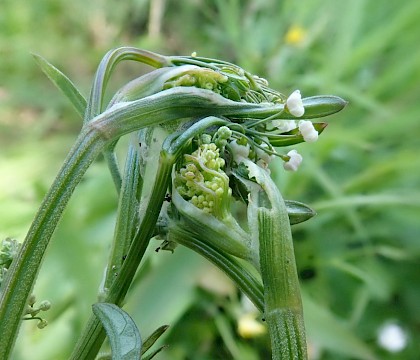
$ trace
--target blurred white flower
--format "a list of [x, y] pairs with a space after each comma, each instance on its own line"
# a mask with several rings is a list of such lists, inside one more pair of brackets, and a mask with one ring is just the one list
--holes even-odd
[[377, 341], [380, 346], [388, 351], [393, 353], [398, 352], [402, 350], [406, 347], [407, 343], [407, 335], [405, 331], [398, 325], [394, 323], [388, 323], [380, 328]]
[[288, 98], [286, 101], [287, 108], [290, 113], [291, 114], [296, 117], [300, 117], [304, 114], [305, 110], [302, 102], [301, 95], [299, 90], [295, 90]]
[[290, 171], [296, 171], [300, 165], [303, 159], [301, 155], [295, 150], [292, 150], [287, 153], [287, 154], [290, 158], [288, 161], [283, 163], [283, 166], [285, 170]]
[[318, 133], [316, 129], [314, 127], [311, 121], [305, 120], [301, 120], [298, 125], [299, 129], [305, 141], [310, 143], [311, 142], [315, 142], [318, 138]]

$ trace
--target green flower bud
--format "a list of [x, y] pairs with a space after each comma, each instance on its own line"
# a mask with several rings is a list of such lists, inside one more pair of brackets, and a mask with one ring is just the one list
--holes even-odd
[[182, 86], [192, 86], [213, 91], [217, 93], [221, 93], [221, 84], [228, 82], [228, 77], [217, 71], [211, 69], [205, 68], [196, 67], [187, 71], [183, 74], [179, 76], [176, 76], [170, 79], [165, 83], [163, 88], [166, 89]]
[[[186, 200], [198, 208], [217, 217], [223, 217], [229, 209], [231, 191], [229, 187], [229, 178], [224, 172], [225, 160], [220, 157], [220, 151], [214, 142], [209, 144], [202, 144], [196, 151], [189, 155], [184, 155], [184, 163], [182, 168], [176, 173], [174, 184], [179, 194]], [[227, 134], [226, 130], [223, 130], [223, 134]]]
[[34, 294], [31, 294], [29, 297], [28, 301], [28, 305], [32, 307], [35, 303], [36, 302], [36, 298]]
[[44, 311], [46, 311], [50, 309], [51, 307], [51, 303], [47, 300], [42, 301], [39, 305], [39, 310]]
[[217, 136], [221, 139], [227, 140], [228, 139], [232, 136], [232, 130], [226, 126], [223, 126], [219, 128], [217, 132]]
[[16, 256], [18, 252], [20, 247], [20, 243], [18, 243], [16, 239], [7, 238], [2, 241], [2, 243], [0, 249], [0, 266], [7, 268], [9, 267], [12, 261]]
[[38, 322], [37, 326], [40, 330], [41, 329], [45, 328], [48, 324], [47, 320], [43, 319], [42, 319]]
[[207, 134], [202, 134], [200, 137], [201, 144], [210, 144], [212, 139], [211, 135]]

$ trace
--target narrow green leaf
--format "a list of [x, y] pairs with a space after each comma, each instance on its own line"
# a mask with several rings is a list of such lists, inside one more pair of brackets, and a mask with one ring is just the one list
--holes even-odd
[[153, 345], [163, 334], [169, 327], [169, 325], [163, 325], [157, 329], [145, 340], [143, 344], [141, 353], [142, 355], [153, 346]]
[[315, 96], [302, 99], [305, 108], [305, 112], [302, 118], [308, 119], [322, 117], [330, 115], [340, 111], [347, 105], [347, 101], [346, 101], [341, 98], [336, 96], [326, 95], [319, 96]]
[[154, 351], [150, 354], [142, 358], [142, 360], [151, 360], [153, 358], [159, 353], [163, 350], [169, 346], [165, 345], [163, 346], [162, 346], [156, 350]]
[[112, 358], [115, 360], [139, 360], [140, 358], [142, 344], [139, 332], [136, 325], [130, 316], [124, 311], [116, 305], [108, 303], [98, 303], [93, 305], [93, 312], [101, 322], [104, 327], [110, 342], [112, 353]]
[[316, 215], [315, 211], [305, 204], [297, 201], [289, 200], [285, 200], [285, 202], [289, 219], [291, 225], [300, 223], [310, 219], [311, 218]]
[[86, 100], [73, 83], [70, 79], [59, 70], [42, 57], [36, 54], [32, 54], [35, 60], [42, 70], [53, 83], [70, 101], [75, 108], [79, 115], [80, 115], [83, 119], [87, 104]]
[[294, 119], [299, 120], [319, 118], [331, 115], [340, 111], [347, 105], [348, 102], [337, 96], [327, 95], [321, 95], [301, 99], [305, 108], [305, 113], [300, 117], [295, 117], [287, 111], [284, 111], [284, 104], [269, 105], [253, 104], [248, 103], [232, 102], [234, 103], [242, 105], [240, 109], [224, 114], [238, 119], [242, 118], [263, 119], [270, 117], [273, 119]]

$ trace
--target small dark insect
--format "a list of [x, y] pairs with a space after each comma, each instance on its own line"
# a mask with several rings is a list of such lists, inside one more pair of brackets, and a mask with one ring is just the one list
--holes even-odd
[[140, 141], [139, 143], [139, 147], [141, 148], [142, 147], [142, 143]]
[[164, 199], [166, 200], [164, 201], [171, 202], [172, 199], [170, 194], [168, 194], [170, 193], [166, 194]]
[[123, 255], [122, 260], [124, 261], [127, 257], [127, 255]]

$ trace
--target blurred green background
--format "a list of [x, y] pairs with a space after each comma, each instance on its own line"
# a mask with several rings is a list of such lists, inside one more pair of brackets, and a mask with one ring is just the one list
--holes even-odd
[[[132, 0], [126, 1], [0, 0], [0, 237], [11, 236], [22, 241], [39, 204], [52, 181], [81, 126], [80, 120], [67, 101], [47, 80], [33, 61], [30, 52], [40, 54], [66, 73], [87, 96], [96, 66], [107, 50], [115, 46], [130, 45], [170, 55], [192, 53], [231, 61], [269, 80], [272, 87], [286, 94], [298, 88], [305, 97], [324, 93], [338, 95], [349, 101], [347, 109], [327, 120], [330, 124], [317, 143], [299, 145], [299, 151], [305, 156], [302, 166], [296, 174], [285, 173], [280, 163], [273, 164], [272, 173], [286, 198], [306, 202], [319, 213], [312, 221], [294, 227], [295, 248], [302, 285], [310, 347], [311, 359], [418, 359], [420, 352], [420, 146], [420, 1], [332, 0], [293, 1], [267, 0]], [[178, 248], [175, 253], [155, 252], [152, 243], [148, 259], [142, 267], [126, 307], [145, 336], [164, 323], [171, 326], [163, 343], [171, 345], [156, 357], [162, 359], [269, 359], [267, 335], [244, 338], [236, 328], [250, 310], [240, 295], [227, 278], [189, 250]], [[70, 203], [49, 250], [34, 291], [38, 300], [49, 299], [54, 307], [44, 315], [50, 325], [39, 331], [34, 323], [24, 322], [12, 359], [66, 359], [91, 310], [98, 289], [112, 236], [117, 198], [105, 164], [99, 159], [88, 172]], [[378, 344], [378, 336], [383, 326], [396, 323], [405, 334], [406, 344], [399, 352], [393, 352]], [[131, 62], [118, 67], [112, 85], [114, 89], [148, 69]]]

